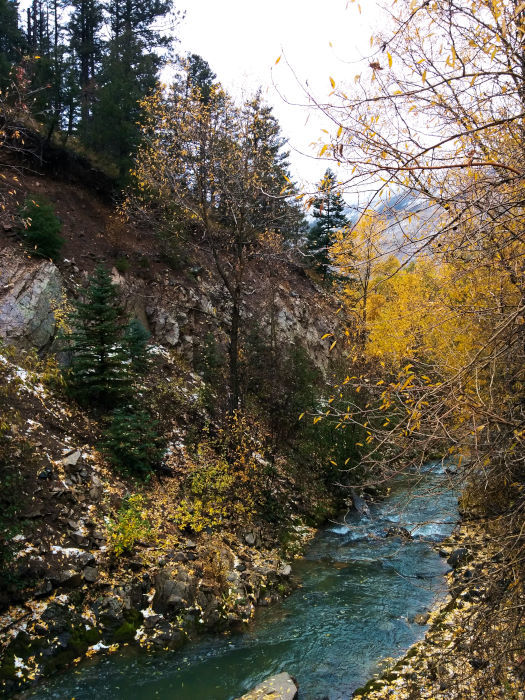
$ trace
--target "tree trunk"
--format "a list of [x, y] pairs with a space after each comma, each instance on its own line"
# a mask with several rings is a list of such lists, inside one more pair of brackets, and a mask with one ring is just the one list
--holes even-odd
[[240, 316], [240, 290], [237, 286], [232, 297], [232, 307], [229, 346], [228, 348], [229, 360], [230, 406], [230, 412], [233, 414], [239, 407], [240, 390], [239, 373], [239, 338]]

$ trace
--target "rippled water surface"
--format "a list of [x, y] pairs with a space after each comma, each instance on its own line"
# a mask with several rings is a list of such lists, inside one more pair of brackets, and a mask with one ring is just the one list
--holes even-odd
[[[182, 651], [147, 655], [120, 654], [93, 660], [58, 677], [32, 694], [31, 698], [90, 700], [144, 700], [154, 698], [177, 700], [228, 700], [239, 696], [269, 675], [286, 670], [298, 680], [301, 700], [345, 700], [373, 674], [382, 658], [399, 656], [424, 634], [424, 629], [413, 622], [414, 616], [427, 610], [445, 589], [443, 575], [448, 566], [430, 545], [449, 534], [457, 517], [456, 497], [449, 487], [446, 474], [436, 465], [429, 465], [423, 477], [397, 481], [387, 501], [371, 506], [369, 516], [363, 517], [354, 514], [323, 529], [311, 544], [305, 558], [294, 563], [294, 573], [300, 577], [303, 585], [280, 605], [258, 611], [254, 624], [243, 634], [205, 639], [187, 646]], [[413, 533], [414, 539], [407, 542], [384, 536], [389, 527], [403, 526]]]

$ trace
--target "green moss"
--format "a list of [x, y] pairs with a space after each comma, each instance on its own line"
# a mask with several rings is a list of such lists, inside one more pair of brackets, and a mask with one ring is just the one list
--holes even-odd
[[85, 653], [89, 647], [101, 640], [101, 632], [95, 628], [86, 629], [82, 627], [76, 627], [71, 630], [72, 636], [70, 642], [71, 646], [81, 654]]
[[121, 643], [133, 641], [135, 636], [136, 631], [142, 623], [143, 618], [140, 612], [135, 609], [125, 611], [124, 615], [125, 620], [121, 626], [117, 628], [113, 634], [113, 638], [114, 642]]
[[14, 654], [10, 654], [4, 661], [0, 667], [0, 680], [16, 680], [16, 669], [14, 663]]
[[373, 691], [378, 690], [383, 686], [378, 680], [373, 679], [368, 681], [365, 685], [359, 688], [354, 691], [353, 696], [354, 697], [362, 695], [366, 695], [368, 693]]
[[135, 635], [136, 629], [133, 623], [128, 622], [124, 622], [113, 634], [113, 640], [119, 643], [132, 641]]

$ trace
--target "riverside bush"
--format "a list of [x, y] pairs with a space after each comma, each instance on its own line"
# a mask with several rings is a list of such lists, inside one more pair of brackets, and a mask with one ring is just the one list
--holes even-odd
[[219, 432], [216, 438], [201, 443], [197, 451], [197, 459], [188, 479], [186, 496], [181, 501], [176, 511], [175, 516], [178, 526], [199, 532], [207, 528], [216, 528], [226, 520], [242, 521], [244, 525], [250, 521], [264, 497], [265, 481], [259, 453], [260, 445], [251, 432], [253, 429], [238, 411]]
[[122, 504], [117, 514], [116, 520], [110, 520], [108, 527], [108, 540], [110, 550], [117, 556], [124, 554], [131, 554], [137, 541], [148, 538], [151, 533], [151, 527], [145, 511], [146, 505], [144, 497], [140, 494], [133, 494], [123, 500]]

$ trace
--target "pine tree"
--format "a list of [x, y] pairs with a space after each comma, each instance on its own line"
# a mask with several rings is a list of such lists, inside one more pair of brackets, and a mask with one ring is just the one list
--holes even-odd
[[344, 212], [345, 204], [341, 194], [337, 190], [337, 181], [334, 173], [328, 168], [318, 186], [318, 194], [313, 203], [313, 216], [316, 221], [311, 227], [308, 233], [307, 250], [314, 260], [317, 268], [325, 279], [328, 275], [330, 263], [329, 254], [329, 249], [333, 241], [333, 233], [347, 225], [349, 221]]
[[145, 476], [159, 465], [164, 452], [163, 444], [156, 430], [156, 423], [148, 412], [133, 405], [127, 405], [113, 409], [103, 440], [103, 447], [113, 465], [119, 469], [137, 476]]
[[110, 409], [129, 396], [131, 383], [130, 361], [129, 354], [125, 348], [122, 339], [124, 327], [123, 320], [124, 312], [118, 301], [118, 292], [104, 266], [98, 265], [91, 277], [83, 299], [76, 302], [76, 309], [70, 321], [72, 328], [70, 337], [72, 360], [67, 379], [72, 395], [84, 404], [90, 404], [103, 409]]
[[189, 54], [183, 62], [187, 67], [188, 88], [199, 88], [201, 95], [201, 100], [204, 104], [208, 104], [210, 100], [212, 88], [215, 83], [217, 76], [212, 70], [208, 62], [200, 56], [196, 54]]
[[131, 368], [136, 375], [144, 375], [148, 370], [150, 363], [147, 351], [147, 342], [151, 335], [139, 320], [135, 318], [128, 323], [123, 336], [123, 341], [131, 362]]
[[21, 60], [25, 49], [25, 43], [23, 35], [19, 28], [18, 19], [18, 3], [13, 0], [0, 0], [0, 90], [5, 90], [10, 83], [11, 77], [11, 73], [13, 66]]
[[63, 26], [62, 19], [68, 8], [61, 0], [33, 0], [31, 5], [27, 8], [26, 31], [26, 41], [29, 54], [32, 58], [30, 71], [31, 75], [31, 84], [34, 94], [33, 111], [39, 120], [48, 126], [47, 138], [50, 139], [54, 130], [61, 127], [62, 114], [64, 107], [64, 81], [67, 62], [66, 56], [68, 48], [62, 43]]
[[263, 102], [260, 89], [243, 107], [243, 118], [246, 128], [243, 146], [255, 168], [257, 169], [261, 184], [259, 193], [252, 205], [251, 217], [253, 226], [261, 231], [272, 230], [289, 239], [295, 239], [304, 225], [304, 216], [291, 195], [296, 191], [292, 182], [288, 163], [289, 152], [285, 150], [286, 140], [282, 135], [279, 123], [273, 114], [272, 108]]
[[27, 248], [31, 255], [56, 260], [64, 243], [64, 239], [60, 235], [62, 223], [55, 213], [52, 205], [44, 198], [27, 198], [20, 215], [25, 225], [21, 232]]
[[79, 130], [82, 137], [87, 137], [90, 122], [92, 115], [93, 104], [95, 100], [96, 80], [100, 67], [102, 52], [102, 42], [100, 34], [103, 20], [102, 4], [100, 0], [71, 0], [72, 13], [69, 21], [68, 28], [72, 50], [78, 70], [80, 105], [80, 115]]
[[93, 106], [93, 116], [88, 138], [89, 145], [112, 156], [117, 163], [121, 177], [127, 173], [132, 163], [132, 157], [138, 144], [139, 136], [138, 122], [140, 115], [139, 101], [152, 91], [156, 84], [159, 70], [164, 60], [157, 49], [167, 50], [173, 40], [157, 30], [155, 23], [161, 18], [166, 16], [171, 10], [171, 0], [110, 0], [108, 7], [110, 34], [98, 79], [96, 101]]

